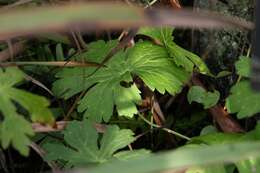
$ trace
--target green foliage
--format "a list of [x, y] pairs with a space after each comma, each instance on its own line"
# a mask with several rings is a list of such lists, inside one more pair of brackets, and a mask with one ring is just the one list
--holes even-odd
[[140, 28], [138, 34], [145, 35], [150, 37], [158, 42], [158, 41], [163, 44], [166, 45], [171, 42], [172, 42], [173, 38], [172, 34], [174, 30], [172, 27], [160, 27], [156, 28], [146, 27], [142, 27], [144, 28]]
[[28, 156], [29, 152], [29, 146], [31, 142], [29, 138], [29, 137], [34, 135], [34, 133], [32, 129], [31, 124], [27, 121], [20, 115], [14, 112], [13, 113], [13, 114], [9, 116], [6, 116], [3, 122], [1, 122], [0, 127], [0, 136], [2, 147], [5, 149], [9, 147], [11, 143], [13, 147], [20, 152], [21, 155]]
[[236, 70], [238, 75], [239, 75], [243, 77], [249, 77], [250, 73], [250, 62], [251, 62], [249, 58], [244, 56], [241, 56], [237, 62], [235, 64]]
[[[137, 112], [136, 106], [141, 100], [140, 92], [134, 83], [129, 87], [122, 86], [122, 82], [131, 84], [133, 80], [132, 76], [139, 76], [152, 91], [156, 90], [163, 94], [167, 91], [168, 92], [173, 95], [180, 92], [184, 83], [188, 80], [194, 65], [198, 67], [202, 73], [209, 73], [207, 67], [200, 58], [178, 46], [172, 41], [172, 33], [173, 29], [169, 28], [142, 28], [138, 33], [147, 35], [164, 43], [164, 47], [156, 45], [149, 41], [140, 41], [132, 48], [125, 51], [121, 51], [114, 55], [112, 59], [107, 63], [105, 68], [100, 69], [96, 73], [92, 75], [94, 68], [72, 68], [62, 70], [55, 76], [59, 78], [53, 85], [53, 91], [57, 95], [67, 99], [76, 94], [85, 90], [89, 90], [79, 103], [78, 110], [80, 112], [85, 112], [84, 116], [99, 122], [103, 120], [108, 122], [113, 113], [114, 104], [120, 116], [133, 117]], [[74, 57], [75, 60], [86, 60], [92, 62], [100, 63], [108, 53], [117, 43], [116, 41], [111, 41], [106, 43], [103, 41], [98, 41], [90, 44], [87, 52]], [[173, 56], [174, 53], [181, 54], [184, 59], [188, 59], [192, 63], [192, 67], [188, 69], [181, 67], [186, 64], [179, 65]], [[169, 44], [174, 45], [174, 47], [168, 47]]]
[[208, 92], [203, 88], [199, 86], [193, 86], [189, 91], [187, 97], [190, 104], [194, 101], [195, 102], [200, 103], [204, 105], [204, 109], [207, 109], [217, 104], [218, 101], [220, 96], [220, 93], [216, 90], [213, 92]]
[[99, 135], [94, 127], [92, 122], [88, 120], [81, 121], [83, 122], [74, 121], [69, 124], [63, 133], [66, 146], [61, 143], [48, 143], [44, 146], [48, 152], [46, 158], [48, 161], [53, 160], [61, 160], [65, 161], [68, 165], [73, 166], [86, 166], [92, 163], [103, 163], [112, 160], [116, 158], [120, 160], [126, 160], [141, 157], [149, 152], [144, 150], [130, 151], [126, 151], [116, 152], [119, 150], [124, 148], [135, 140], [133, 132], [130, 130], [121, 130], [116, 126], [107, 126], [105, 133], [102, 135], [102, 139], [99, 139]]
[[[213, 125], [207, 120], [208, 109], [217, 104], [220, 98], [220, 93], [216, 90], [210, 92], [198, 86], [191, 86], [187, 96], [189, 103], [196, 102], [203, 105], [204, 109], [184, 111], [189, 106], [183, 98], [186, 93], [181, 90], [188, 85], [193, 72], [202, 74], [206, 78], [200, 78], [213, 89], [212, 83], [221, 81], [217, 87], [221, 89], [222, 81], [232, 83], [233, 77], [232, 69], [235, 64], [238, 80], [231, 90], [226, 102], [227, 112], [236, 114], [238, 118], [248, 118], [260, 112], [260, 94], [252, 91], [246, 78], [250, 78], [250, 58], [242, 56], [234, 65], [233, 58], [242, 52], [247, 51], [249, 56], [249, 51], [245, 35], [239, 31], [221, 31], [217, 35], [210, 31], [211, 36], [208, 42], [206, 38], [192, 40], [195, 49], [203, 52], [204, 58], [210, 57], [217, 60], [209, 65], [222, 67], [212, 70], [221, 72], [214, 76], [200, 57], [178, 45], [173, 36], [174, 28], [170, 27], [160, 27], [154, 28], [148, 27], [140, 28], [138, 34], [144, 37], [135, 37], [133, 47], [124, 46], [121, 50], [110, 51], [121, 43], [117, 40], [110, 40], [115, 38], [118, 33], [110, 30], [108, 35], [109, 41], [93, 39], [94, 34], [88, 35], [81, 33], [77, 26], [68, 33], [53, 33], [36, 36], [40, 31], [67, 30], [71, 24], [76, 24], [84, 20], [85, 24], [95, 24], [99, 28], [108, 25], [114, 29], [123, 26], [150, 21], [153, 24], [159, 25], [158, 18], [151, 13], [143, 13], [142, 9], [131, 8], [127, 6], [104, 4], [74, 4], [70, 7], [64, 6], [58, 7], [54, 5], [45, 7], [20, 9], [19, 4], [26, 6], [37, 6], [41, 4], [38, 0], [24, 2], [0, 0], [1, 5], [10, 4], [8, 12], [4, 12], [0, 17], [0, 37], [9, 44], [0, 43], [1, 55], [6, 62], [1, 62], [0, 76], [0, 137], [1, 147], [6, 150], [10, 145], [26, 157], [29, 153], [29, 147], [32, 140], [35, 142], [32, 148], [45, 155], [45, 161], [51, 166], [65, 168], [73, 168], [86, 167], [90, 173], [116, 172], [143, 173], [171, 171], [181, 171], [185, 168], [185, 173], [243, 173], [260, 172], [260, 142], [260, 124], [255, 129], [245, 133], [235, 134], [218, 132], [217, 125]], [[45, 89], [53, 83], [53, 91], [52, 106], [57, 106], [49, 110], [50, 102], [45, 98], [34, 94], [30, 91], [36, 89], [28, 85], [20, 85], [28, 76], [16, 67], [8, 67], [16, 64], [32, 76], [35, 84], [40, 80], [44, 80]], [[194, 8], [209, 5], [212, 9], [224, 8], [225, 14], [229, 11], [228, 6], [235, 8], [240, 4], [238, 0], [231, 0], [223, 7], [224, 2], [217, 1], [213, 4], [199, 0], [194, 0]], [[96, 64], [102, 63], [108, 54], [113, 55], [101, 68], [91, 66], [69, 67], [65, 66], [61, 68], [49, 67], [67, 61], [80, 62], [75, 64], [92, 62]], [[31, 122], [36, 122], [42, 125], [48, 124], [51, 132], [37, 134], [35, 138], [30, 139], [34, 134]], [[175, 150], [151, 155], [146, 149], [134, 150], [132, 148], [149, 148], [157, 152], [175, 146]], [[239, 12], [247, 17], [251, 7], [248, 2], [243, 2], [244, 6]], [[129, 3], [138, 1], [143, 6], [149, 7], [157, 0], [134, 0]], [[33, 33], [37, 39], [30, 41], [23, 37], [17, 39], [12, 37]], [[223, 118], [220, 123], [214, 115], [219, 126], [228, 125], [232, 128], [232, 120]], [[8, 170], [10, 165], [5, 166], [5, 153], [0, 150], [1, 165]], [[12, 43], [19, 40], [27, 47], [26, 51]], [[52, 132], [53, 128], [62, 129], [61, 124], [67, 124], [65, 130]], [[31, 62], [15, 62], [18, 53], [22, 60]], [[61, 122], [55, 124], [52, 112]], [[240, 120], [250, 129], [253, 124]], [[183, 138], [176, 140], [168, 134], [176, 135]], [[167, 12], [161, 16], [167, 24]], [[85, 42], [86, 35], [91, 42], [87, 46]], [[183, 139], [188, 140], [187, 144], [183, 146]], [[107, 15], [100, 15], [100, 11], [105, 11]], [[203, 30], [199, 35], [204, 35], [208, 32]], [[37, 148], [38, 144], [43, 146], [44, 150]], [[225, 23], [230, 20], [216, 19]], [[97, 131], [101, 125], [102, 132]], [[222, 57], [229, 58], [225, 62]], [[196, 136], [201, 128], [200, 136]], [[13, 41], [8, 40], [9, 36]]]
[[1, 104], [0, 110], [4, 117], [4, 119], [0, 125], [0, 137], [2, 144], [3, 148], [7, 148], [11, 143], [22, 155], [28, 155], [29, 151], [28, 146], [31, 143], [28, 137], [33, 135], [33, 132], [30, 123], [23, 118], [17, 111], [15, 104], [16, 103], [21, 106], [29, 112], [32, 121], [37, 122], [44, 123], [48, 123], [52, 124], [54, 121], [51, 111], [48, 109], [49, 103], [45, 98], [25, 91], [20, 89], [15, 88], [14, 86], [24, 80], [25, 74], [17, 68], [12, 67], [10, 68], [0, 70], [0, 106]]
[[133, 69], [133, 73], [139, 76], [152, 91], [156, 90], [163, 94], [167, 91], [173, 95], [180, 92], [184, 83], [189, 79], [189, 74], [183, 69], [176, 66], [171, 60], [166, 50], [162, 47], [155, 45], [150, 42], [138, 42], [135, 46], [129, 53], [129, 64]]
[[[138, 112], [135, 105], [141, 101], [140, 93], [135, 84], [127, 88], [121, 85], [124, 82], [129, 83], [133, 82], [132, 76], [135, 75], [139, 76], [152, 91], [156, 90], [163, 94], [167, 91], [173, 95], [181, 91], [182, 87], [189, 77], [189, 72], [178, 66], [173, 62], [166, 48], [154, 44], [151, 42], [146, 41], [142, 42], [138, 42], [133, 48], [123, 52], [123, 51], [118, 52], [106, 65], [106, 67], [99, 70], [93, 75], [89, 76], [94, 70], [94, 68], [85, 68], [81, 69], [77, 68], [64, 69], [55, 75], [60, 79], [55, 82], [53, 86], [54, 93], [65, 98], [69, 98], [74, 95], [82, 91], [89, 89], [89, 90], [79, 103], [78, 110], [80, 112], [85, 112], [85, 116], [99, 122], [103, 120], [107, 122], [113, 113], [113, 108], [115, 104], [120, 117], [121, 116], [131, 117]], [[88, 61], [100, 63], [108, 52], [116, 45], [116, 41], [112, 41], [107, 43], [103, 41], [98, 41], [90, 44], [87, 52], [75, 57], [76, 60], [83, 59]], [[171, 30], [166, 30], [164, 35], [160, 39], [164, 38], [166, 43], [171, 41]]]
[[200, 73], [205, 74], [211, 75], [211, 74], [208, 68], [201, 58], [194, 54], [182, 48], [176, 44], [173, 40], [172, 35], [173, 29], [169, 27], [162, 27], [158, 28], [141, 28], [139, 32], [139, 34], [145, 35], [150, 37], [155, 40], [155, 42], [160, 43], [164, 46], [169, 55], [173, 60], [177, 66], [181, 66], [182, 67], [188, 72], [192, 72], [194, 67], [197, 67]]
[[257, 113], [260, 112], [260, 94], [253, 91], [250, 85], [249, 81], [241, 81], [232, 87], [230, 91], [232, 93], [231, 94], [226, 100], [226, 106], [229, 113], [237, 113], [237, 117], [241, 119], [242, 118], [244, 118], [252, 116]]

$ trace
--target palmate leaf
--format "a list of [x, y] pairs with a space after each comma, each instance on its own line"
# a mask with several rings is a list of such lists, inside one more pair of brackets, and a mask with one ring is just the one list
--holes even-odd
[[31, 125], [32, 124], [27, 121], [20, 115], [16, 114], [16, 112], [12, 112], [14, 113], [10, 116], [6, 116], [4, 120], [0, 125], [0, 138], [2, 146], [5, 150], [11, 144], [16, 149], [23, 155], [26, 156], [29, 154], [29, 145], [31, 142], [29, 138], [29, 137], [34, 135], [34, 133], [32, 129]]
[[[116, 126], [108, 126], [105, 132], [102, 136], [100, 143], [98, 141], [99, 136], [91, 121], [85, 120], [82, 122], [74, 121], [69, 124], [63, 133], [64, 133], [64, 139], [67, 145], [66, 146], [60, 143], [48, 143], [44, 145], [48, 153], [46, 157], [47, 160], [61, 160], [66, 161], [68, 165], [75, 166], [85, 166], [91, 163], [103, 163], [117, 158], [121, 160], [126, 160], [137, 157], [141, 157], [141, 154], [146, 154], [149, 152], [144, 150], [136, 151], [129, 151], [117, 152], [118, 150], [123, 148], [135, 140], [133, 136], [133, 132], [130, 130], [121, 130]], [[125, 152], [133, 156], [126, 159]]]
[[[100, 70], [90, 77], [85, 80], [91, 81], [95, 81], [98, 83], [92, 87], [82, 99], [78, 107], [79, 112], [85, 112], [85, 116], [99, 122], [103, 120], [107, 122], [110, 118], [113, 113], [113, 108], [115, 104], [119, 114], [118, 115], [131, 117], [138, 112], [137, 111], [135, 104], [139, 103], [141, 99], [140, 92], [134, 84], [128, 88], [123, 87], [120, 83], [122, 81], [129, 82], [133, 81], [130, 72], [132, 67], [128, 65], [126, 59], [126, 52], [121, 51], [116, 54], [111, 61], [107, 64], [107, 68], [100, 69]], [[127, 98], [124, 97], [127, 96]]]
[[32, 94], [23, 90], [13, 87], [24, 79], [24, 73], [17, 68], [12, 67], [4, 70], [2, 68], [0, 71], [0, 110], [4, 117], [4, 118], [0, 125], [0, 138], [3, 148], [7, 148], [11, 143], [22, 155], [27, 155], [29, 151], [28, 145], [31, 143], [28, 137], [33, 135], [33, 132], [30, 123], [17, 113], [15, 103], [13, 102], [17, 103], [28, 111], [31, 117], [32, 121], [37, 122], [44, 123], [48, 123], [52, 124], [54, 121], [51, 111], [48, 109], [49, 103], [46, 98], [36, 95]]
[[152, 38], [153, 39], [162, 43], [170, 56], [176, 64], [178, 66], [184, 67], [186, 71], [191, 72], [193, 71], [194, 67], [197, 67], [200, 73], [210, 75], [212, 75], [209, 70], [208, 68], [201, 58], [191, 52], [188, 51], [177, 45], [173, 40], [172, 33], [173, 35], [173, 29], [169, 27], [162, 27], [154, 28], [146, 27], [140, 29], [139, 34], [145, 35]]
[[250, 85], [249, 81], [241, 81], [232, 87], [230, 91], [231, 92], [230, 96], [226, 99], [226, 106], [229, 113], [237, 113], [237, 117], [241, 119], [242, 118], [244, 118], [252, 116], [257, 113], [260, 112], [260, 93], [253, 91]]
[[[139, 42], [131, 49], [125, 51], [121, 51], [114, 55], [112, 59], [106, 64], [106, 68], [102, 68], [94, 74], [89, 76], [95, 68], [83, 68], [79, 69], [73, 68], [61, 70], [57, 75], [60, 79], [55, 82], [53, 88], [56, 94], [63, 95], [63, 97], [68, 98], [77, 93], [86, 89], [89, 89], [85, 96], [81, 100], [78, 107], [78, 112], [86, 112], [84, 116], [99, 122], [103, 120], [108, 121], [113, 113], [113, 109], [115, 104], [118, 114], [121, 116], [131, 117], [137, 113], [136, 103], [137, 105], [141, 99], [140, 92], [135, 84], [131, 84], [133, 80], [131, 76], [135, 75], [139, 76], [145, 83], [149, 87], [153, 90], [157, 89], [160, 93], [164, 93], [167, 91], [172, 94], [175, 94], [181, 91], [182, 87], [189, 77], [189, 74], [183, 69], [177, 66], [170, 60], [166, 50], [162, 47], [155, 45], [150, 42]], [[102, 59], [98, 56], [103, 56], [103, 58], [108, 51], [102, 53], [103, 49], [99, 49], [101, 45], [111, 49], [111, 44], [114, 42], [110, 42], [105, 46], [103, 42], [99, 41], [91, 44], [93, 46], [89, 48], [89, 53], [85, 55], [86, 60], [91, 59], [91, 60], [98, 59], [99, 63]], [[122, 82], [130, 84], [128, 87], [122, 85]]]
[[[87, 76], [93, 72], [95, 68], [64, 68], [63, 70], [59, 71], [56, 75], [57, 78], [61, 78], [61, 80], [57, 80], [53, 85], [53, 89], [54, 94], [60, 97], [67, 99], [76, 94], [88, 88], [96, 82], [97, 81], [94, 81], [86, 80]], [[90, 43], [88, 46], [88, 51], [78, 55], [75, 55], [72, 59], [82, 61], [86, 60], [92, 62], [100, 63], [113, 47], [116, 45], [117, 41], [110, 41], [106, 43], [105, 41], [101, 40], [99, 41]]]
[[23, 90], [17, 89], [13, 87], [14, 85], [19, 83], [20, 82], [24, 79], [24, 75], [23, 72], [16, 68], [8, 68], [4, 71], [2, 68], [0, 71], [0, 97], [4, 100], [6, 100], [0, 105], [6, 104], [0, 108], [1, 111], [3, 112], [4, 116], [9, 116], [8, 110], [5, 110], [10, 108], [13, 103], [12, 101], [14, 101], [23, 107], [30, 113], [32, 121], [36, 122], [45, 123], [53, 123], [54, 119], [51, 112], [48, 108], [49, 104], [49, 102], [46, 98], [33, 94], [30, 93]]

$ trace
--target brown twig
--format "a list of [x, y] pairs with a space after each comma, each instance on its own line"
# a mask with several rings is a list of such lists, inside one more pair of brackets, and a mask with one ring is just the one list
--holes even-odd
[[[129, 5], [123, 4], [99, 3], [78, 3], [62, 6], [48, 6], [26, 9], [7, 10], [6, 12], [2, 12], [0, 18], [0, 23], [6, 24], [0, 28], [0, 40], [5, 40], [16, 36], [37, 34], [43, 32], [66, 31], [76, 27], [86, 31], [106, 28], [107, 29], [118, 29], [131, 27], [150, 26], [158, 26], [165, 25], [177, 27], [208, 28], [218, 29], [229, 28], [252, 29], [254, 28], [254, 24], [239, 18], [229, 16], [229, 17], [214, 13], [206, 12], [195, 12], [191, 10], [169, 10], [165, 9], [149, 10], [147, 11], [143, 9], [135, 7], [130, 7]], [[44, 22], [32, 26], [34, 27], [29, 27], [28, 22], [41, 17], [43, 13], [52, 13], [56, 20], [51, 19], [47, 22], [47, 18]], [[27, 19], [20, 23], [14, 22], [6, 22], [6, 18], [12, 18], [13, 21], [20, 20], [23, 16]], [[69, 11], [66, 19], [62, 18], [64, 20], [58, 20], [65, 11]], [[132, 14], [132, 18], [126, 19], [125, 15], [119, 15], [123, 12]], [[97, 17], [96, 11], [102, 11], [103, 15]], [[105, 16], [111, 16], [112, 13], [114, 17], [108, 18]], [[118, 12], [118, 16], [114, 14]], [[76, 15], [81, 12], [81, 15]]]
[[179, 0], [169, 0], [171, 4], [174, 9], [181, 9], [182, 8], [180, 4]]
[[23, 41], [19, 41], [21, 42], [14, 43], [12, 46], [12, 52], [11, 54], [9, 48], [4, 50], [0, 52], [0, 62], [9, 60], [12, 56], [14, 57], [19, 54], [23, 52], [26, 48], [25, 42]]
[[[56, 122], [55, 126], [44, 125], [39, 123], [34, 123], [33, 122], [32, 127], [34, 131], [34, 132], [39, 133], [41, 133], [56, 132], [64, 130], [69, 123], [71, 121], [60, 121]], [[106, 125], [97, 123], [95, 123], [94, 126], [99, 133], [104, 133], [106, 130]]]

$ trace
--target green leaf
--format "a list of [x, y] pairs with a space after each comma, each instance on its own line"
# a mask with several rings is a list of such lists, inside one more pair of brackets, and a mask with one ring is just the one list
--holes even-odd
[[167, 46], [170, 56], [172, 57], [177, 66], [181, 66], [186, 70], [189, 72], [192, 72], [194, 67], [194, 63], [189, 59], [186, 56], [184, 52], [184, 49], [183, 49], [179, 46], [173, 42], [171, 44], [170, 42]]
[[16, 149], [24, 156], [28, 156], [29, 152], [29, 146], [31, 142], [29, 138], [29, 137], [34, 135], [34, 133], [32, 129], [31, 124], [27, 121], [20, 115], [16, 114], [16, 112], [13, 112], [13, 114], [5, 117], [4, 121], [0, 124], [0, 138], [2, 146], [5, 150], [10, 144]]
[[260, 112], [260, 93], [258, 93], [252, 90], [249, 82], [247, 81], [241, 81], [232, 87], [230, 91], [231, 92], [230, 96], [226, 99], [226, 106], [229, 113], [237, 113], [237, 117], [240, 119], [253, 116], [255, 114], [259, 112]]
[[216, 78], [220, 78], [228, 76], [232, 74], [232, 72], [228, 71], [224, 71], [226, 70], [220, 72], [214, 77]]
[[159, 27], [155, 28], [151, 27], [143, 27], [139, 29], [138, 34], [145, 35], [152, 38], [153, 39], [161, 42], [161, 43], [166, 45], [167, 43], [172, 42], [173, 38], [172, 34], [174, 29], [171, 27]]
[[84, 112], [85, 110], [85, 117], [87, 117], [100, 123], [103, 119], [105, 122], [108, 122], [110, 118], [113, 113], [113, 105], [114, 107], [113, 99], [113, 95], [115, 86], [114, 83], [108, 82], [104, 82], [94, 86], [94, 87], [89, 90], [87, 94], [83, 97], [79, 103], [78, 110], [80, 112]]
[[22, 90], [13, 88], [9, 88], [11, 89], [5, 90], [5, 96], [10, 98], [8, 99], [10, 99], [14, 100], [22, 106], [27, 110], [28, 110], [31, 116], [31, 120], [34, 122], [46, 123], [50, 123], [50, 124], [54, 123], [54, 118], [51, 111], [48, 107], [49, 105], [49, 101], [45, 98], [41, 96], [36, 95]]
[[[133, 115], [137, 113], [137, 110], [135, 104], [140, 102], [141, 99], [140, 92], [134, 84], [129, 88], [122, 87], [120, 83], [123, 81], [129, 82], [133, 81], [130, 73], [131, 67], [127, 61], [125, 60], [126, 56], [126, 52], [121, 51], [116, 54], [111, 61], [107, 64], [107, 68], [101, 69], [96, 73], [85, 80], [91, 81], [95, 81], [98, 83], [92, 87], [82, 99], [78, 107], [79, 112], [85, 112], [84, 116], [99, 122], [103, 120], [107, 122], [110, 118], [113, 113], [114, 104], [115, 106], [116, 104], [119, 115], [123, 115], [129, 117], [133, 117]], [[126, 96], [128, 98], [122, 98]]]
[[125, 129], [120, 130], [119, 127], [115, 126], [111, 126], [107, 128], [106, 132], [105, 132], [101, 141], [101, 144], [99, 157], [108, 160], [116, 151], [125, 147], [134, 141], [136, 139], [133, 137], [134, 133], [131, 130]]
[[212, 76], [212, 75], [207, 66], [200, 57], [193, 53], [184, 49], [173, 42], [170, 43], [166, 45], [166, 46], [170, 55], [173, 59], [176, 64], [185, 68], [188, 72], [192, 72], [194, 66], [197, 67], [200, 73]]
[[0, 110], [4, 117], [1, 123], [0, 128], [0, 138], [3, 148], [7, 148], [11, 144], [16, 149], [23, 155], [28, 155], [29, 150], [28, 146], [30, 143], [29, 136], [33, 136], [33, 131], [30, 123], [17, 113], [16, 107], [14, 103], [17, 103], [28, 111], [31, 117], [32, 121], [36, 122], [45, 123], [54, 123], [54, 119], [51, 112], [48, 108], [49, 104], [48, 100], [43, 97], [30, 93], [20, 89], [14, 88], [14, 86], [24, 80], [24, 73], [17, 68], [13, 67], [9, 68], [5, 68], [5, 72], [2, 68], [0, 71]]
[[[114, 104], [120, 116], [133, 117], [137, 112], [136, 104], [138, 104], [141, 99], [140, 92], [133, 82], [132, 75], [137, 75], [144, 81], [147, 86], [153, 90], [157, 89], [160, 93], [164, 93], [167, 91], [172, 94], [175, 94], [181, 91], [182, 87], [189, 77], [189, 74], [181, 68], [176, 66], [169, 58], [166, 50], [162, 47], [155, 45], [150, 42], [138, 42], [133, 49], [125, 51], [120, 51], [114, 55], [112, 59], [107, 63], [105, 68], [101, 68], [94, 75], [88, 76], [93, 73], [94, 68], [77, 68], [65, 69], [58, 73], [57, 75], [60, 79], [54, 83], [54, 88], [55, 93], [67, 98], [80, 92], [89, 89], [85, 96], [79, 101], [78, 112], [84, 112], [84, 116], [99, 122], [103, 120], [108, 122], [113, 113]], [[105, 57], [105, 55], [108, 51], [101, 52], [100, 47], [106, 47], [103, 41], [97, 41], [99, 42], [92, 43], [86, 55], [86, 60], [92, 59], [94, 62], [94, 59], [102, 60], [102, 58], [98, 59], [99, 55]], [[130, 84], [130, 86], [123, 86], [122, 83]], [[112, 42], [111, 42], [107, 46], [110, 50]]]
[[238, 75], [239, 75], [243, 77], [249, 77], [250, 75], [250, 64], [251, 62], [249, 58], [244, 56], [241, 56], [237, 62], [235, 64], [236, 70]]
[[136, 104], [140, 103], [141, 98], [140, 96], [140, 92], [136, 86], [137, 85], [133, 85], [129, 87], [131, 88], [126, 88], [119, 86], [117, 92], [114, 92], [115, 102], [116, 107], [119, 115], [122, 116], [130, 117], [131, 118], [134, 113], [135, 115], [138, 111], [135, 105]]
[[251, 131], [244, 134], [225, 133], [216, 132], [203, 135], [195, 137], [192, 138], [191, 141], [187, 142], [190, 144], [196, 143], [201, 143], [210, 145], [215, 144], [219, 144], [232, 143], [240, 141], [245, 141], [243, 142], [250, 141], [256, 141], [260, 140], [260, 135], [259, 137], [260, 131], [260, 124], [258, 123], [255, 128], [255, 129]]
[[161, 27], [155, 28], [149, 27], [145, 27], [140, 29], [138, 33], [144, 35], [145, 35], [154, 39], [161, 42], [166, 49], [169, 54], [173, 59], [177, 66], [181, 66], [182, 67], [188, 72], [192, 72], [194, 67], [198, 68], [200, 73], [205, 74], [212, 76], [207, 66], [202, 60], [201, 58], [191, 52], [188, 51], [177, 45], [173, 40], [172, 33], [173, 35], [173, 28], [169, 27]]
[[234, 143], [238, 141], [238, 139], [242, 137], [244, 135], [238, 134], [233, 134], [217, 133], [210, 133], [212, 134], [201, 135], [203, 136], [193, 137], [188, 143], [194, 144], [193, 143], [199, 144], [199, 143], [211, 145], [215, 144], [219, 144]]
[[89, 172], [94, 173], [108, 173], [106, 172], [121, 173], [123, 169], [125, 173], [144, 173], [159, 172], [167, 170], [176, 171], [183, 170], [184, 168], [188, 168], [196, 166], [207, 165], [214, 165], [214, 164], [235, 162], [246, 159], [250, 157], [260, 156], [260, 142], [246, 142], [241, 143], [239, 142], [234, 144], [224, 144], [208, 146], [191, 147], [179, 149], [174, 151], [170, 151], [159, 154], [154, 154], [146, 158], [138, 159], [131, 160], [127, 162], [115, 162], [103, 165], [93, 169]]
[[[86, 89], [87, 89], [97, 81], [94, 81], [86, 80], [87, 76], [93, 73], [94, 72], [94, 68], [66, 68], [56, 73], [56, 77], [60, 79], [58, 80], [53, 83], [53, 87], [52, 89], [55, 95], [67, 99], [80, 92]], [[77, 60], [82, 61], [86, 60], [92, 62], [101, 63], [101, 62], [109, 52], [117, 43], [117, 41], [110, 41], [106, 43], [106, 42], [102, 40], [98, 40], [100, 41], [93, 42], [88, 45], [88, 51], [74, 56], [73, 59]]]
[[3, 112], [4, 116], [11, 116], [9, 110], [7, 109], [15, 109], [12, 107], [14, 107], [12, 102], [14, 101], [16, 102], [25, 108], [30, 113], [32, 121], [36, 122], [45, 123], [50, 123], [50, 124], [54, 122], [54, 119], [51, 112], [48, 108], [49, 104], [49, 102], [46, 98], [18, 89], [17, 89], [13, 87], [14, 85], [19, 83], [20, 82], [24, 79], [24, 75], [22, 71], [21, 71], [16, 68], [7, 68], [5, 72], [2, 70], [0, 70], [0, 96], [1, 98], [0, 103], [1, 105], [0, 110]]
[[101, 63], [104, 58], [111, 50], [112, 49], [118, 44], [118, 42], [117, 40], [113, 40], [106, 42], [103, 40], [99, 40], [95, 42], [90, 42], [92, 43], [88, 44], [88, 51], [78, 54], [73, 57], [74, 59], [82, 61], [82, 60], [86, 60], [90, 62], [92, 62]]
[[[114, 156], [117, 152], [119, 150], [124, 148], [128, 145], [135, 140], [133, 132], [125, 129], [121, 130], [116, 126], [108, 126], [99, 143], [99, 135], [90, 120], [85, 120], [82, 122], [74, 121], [70, 123], [67, 127], [64, 132], [64, 139], [67, 145], [60, 143], [48, 143], [43, 146], [47, 151], [46, 159], [50, 161], [51, 160], [62, 160], [67, 162], [67, 164], [75, 166], [85, 166], [91, 163], [101, 163], [106, 162], [112, 160], [116, 157], [122, 157], [121, 161], [122, 160], [127, 160], [123, 153]], [[130, 150], [129, 152], [129, 156], [134, 155]]]
[[181, 91], [183, 84], [188, 81], [189, 77], [189, 73], [178, 67], [171, 61], [165, 48], [155, 45], [150, 42], [138, 42], [135, 46], [129, 53], [128, 61], [131, 66], [133, 70], [132, 72], [140, 77], [151, 90], [156, 90], [163, 94], [167, 91], [173, 95]]
[[203, 88], [199, 86], [193, 86], [189, 91], [187, 96], [188, 98], [189, 103], [192, 103], [194, 101], [198, 103], [200, 103], [204, 105], [204, 109], [207, 109], [217, 104], [218, 101], [220, 96], [220, 93], [216, 90], [213, 92], [208, 92]]
[[[130, 65], [126, 61], [126, 52], [120, 51], [107, 63], [107, 67], [99, 70], [93, 75], [89, 76], [96, 69], [92, 68], [77, 68], [65, 69], [58, 73], [56, 76], [62, 78], [54, 83], [54, 88], [55, 93], [67, 98], [71, 97], [71, 96], [87, 89], [89, 90], [79, 103], [78, 110], [80, 112], [85, 112], [84, 116], [99, 122], [103, 120], [107, 122], [110, 118], [113, 113], [114, 104], [116, 107], [120, 116], [124, 116], [131, 117], [137, 113], [136, 104], [140, 102], [141, 98], [140, 93], [135, 84], [128, 88], [121, 86], [122, 81], [128, 82], [132, 81]], [[91, 43], [89, 47], [88, 52], [84, 53], [85, 60], [96, 62], [100, 62], [112, 48], [115, 45], [116, 41], [110, 41], [106, 45], [104, 41], [96, 41], [98, 42]]]
[[86, 81], [86, 77], [94, 71], [92, 68], [64, 68], [64, 69], [58, 72], [55, 76], [59, 79], [54, 82], [52, 90], [54, 94], [58, 97], [61, 97], [67, 99], [80, 92], [90, 87], [93, 83], [89, 81]]

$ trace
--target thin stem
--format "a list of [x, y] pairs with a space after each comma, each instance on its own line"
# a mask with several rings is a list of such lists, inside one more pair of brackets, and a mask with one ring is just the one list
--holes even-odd
[[148, 124], [153, 127], [158, 128], [160, 128], [165, 131], [169, 133], [179, 137], [185, 139], [189, 141], [192, 139], [188, 137], [177, 132], [167, 128], [157, 125], [152, 123], [148, 120], [142, 115], [139, 113], [138, 115]]
[[90, 62], [86, 62], [82, 63], [74, 61], [52, 61], [54, 62], [46, 61], [15, 61], [17, 62], [12, 62], [0, 63], [0, 66], [6, 67], [7, 66], [19, 66], [32, 65], [49, 66], [68, 67], [95, 67], [99, 66], [99, 64]]
[[248, 49], [246, 57], [249, 57], [251, 52], [252, 46], [250, 43], [249, 49]]

